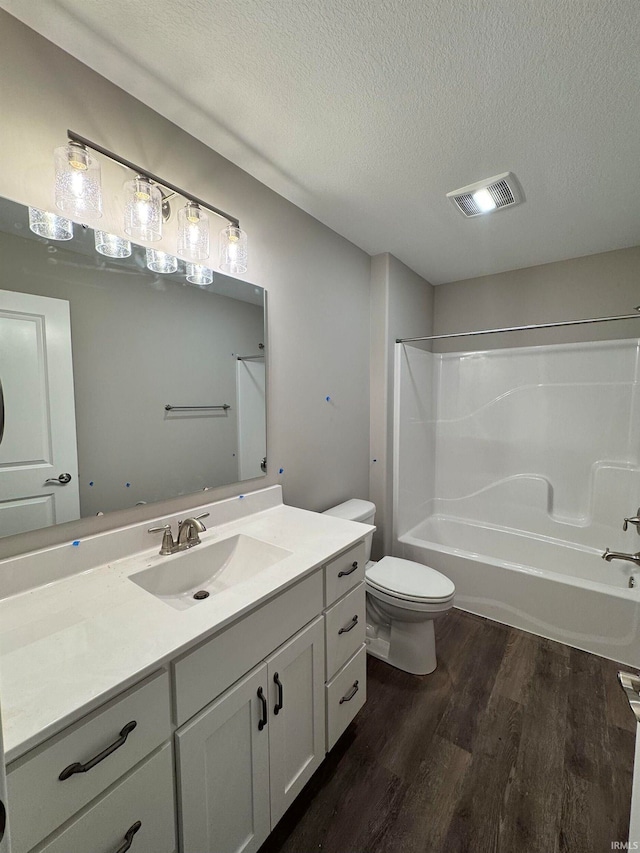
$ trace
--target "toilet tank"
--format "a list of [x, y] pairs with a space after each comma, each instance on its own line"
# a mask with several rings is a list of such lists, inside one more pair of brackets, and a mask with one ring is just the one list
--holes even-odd
[[[349, 520], [373, 525], [375, 516], [376, 507], [372, 502], [358, 499], [351, 499], [326, 510], [324, 513], [333, 516]], [[366, 554], [366, 563], [371, 559], [371, 553], [373, 533], [369, 533], [365, 538]]]

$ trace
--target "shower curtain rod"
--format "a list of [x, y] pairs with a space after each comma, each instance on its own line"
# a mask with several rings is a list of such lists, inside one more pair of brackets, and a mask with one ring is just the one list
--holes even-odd
[[[640, 313], [633, 314], [618, 315], [541, 324], [527, 325], [493, 329], [482, 330], [426, 336], [396, 339], [396, 343], [401, 343], [438, 340], [500, 333], [505, 332], [525, 331], [550, 328], [554, 328], [578, 325], [599, 323], [632, 319], [640, 319]], [[640, 312], [640, 306], [636, 306], [635, 311]]]

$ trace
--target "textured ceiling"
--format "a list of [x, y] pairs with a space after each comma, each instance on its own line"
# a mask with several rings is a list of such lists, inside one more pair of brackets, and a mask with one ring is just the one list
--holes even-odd
[[[388, 250], [434, 284], [640, 244], [640, 110], [637, 103], [640, 72], [640, 2], [633, 0], [260, 0], [0, 0], [1, 6], [373, 255]], [[448, 191], [510, 169], [519, 177], [527, 200], [522, 206], [466, 221], [444, 196]]]

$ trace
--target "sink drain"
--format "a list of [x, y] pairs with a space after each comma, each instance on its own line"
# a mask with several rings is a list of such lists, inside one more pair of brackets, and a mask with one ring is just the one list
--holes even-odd
[[192, 596], [196, 600], [202, 600], [208, 598], [210, 594], [207, 590], [202, 590], [197, 592]]

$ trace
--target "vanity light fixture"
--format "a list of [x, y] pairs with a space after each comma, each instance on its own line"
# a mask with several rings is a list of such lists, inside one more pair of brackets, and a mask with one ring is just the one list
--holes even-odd
[[196, 202], [189, 201], [178, 213], [177, 254], [191, 261], [200, 261], [209, 257], [209, 218]]
[[105, 256], [115, 258], [125, 258], [131, 256], [132, 252], [131, 243], [124, 238], [104, 231], [96, 230], [94, 234], [96, 251]]
[[[176, 253], [190, 262], [202, 261], [209, 257], [210, 247], [209, 217], [205, 210], [225, 219], [230, 224], [220, 233], [220, 249], [219, 266], [223, 270], [237, 275], [247, 271], [247, 237], [236, 218], [84, 137], [68, 129], [68, 144], [56, 149], [56, 204], [81, 222], [102, 215], [102, 195], [100, 185], [100, 166], [92, 152], [102, 155], [132, 171], [135, 177], [125, 183], [125, 207], [124, 233], [136, 242], [147, 243], [162, 240], [162, 225], [171, 213], [167, 200], [176, 194], [188, 202], [178, 213], [178, 236]], [[149, 266], [154, 272], [176, 271], [166, 267], [177, 263], [175, 256], [160, 251], [164, 259], [161, 269]], [[117, 258], [125, 255], [110, 255]], [[58, 237], [52, 239], [70, 239]]]
[[213, 282], [213, 271], [205, 266], [193, 263], [187, 263], [186, 269], [187, 271], [186, 280], [191, 283], [200, 286], [207, 286]]
[[163, 251], [150, 248], [146, 248], [146, 254], [147, 268], [151, 271], [158, 273], [165, 274], [176, 273], [178, 266], [178, 259], [174, 256]]
[[102, 216], [102, 196], [100, 163], [82, 143], [71, 141], [66, 145], [56, 148], [54, 152], [55, 170], [55, 205], [67, 215], [83, 222], [93, 220]]
[[33, 207], [29, 207], [29, 227], [31, 231], [40, 236], [49, 239], [63, 241], [71, 240], [73, 237], [73, 225], [70, 220], [49, 212]]
[[247, 237], [246, 232], [242, 231], [238, 225], [230, 224], [220, 232], [220, 259], [219, 263], [220, 267], [223, 271], [235, 274], [241, 274], [246, 272], [247, 268]]

